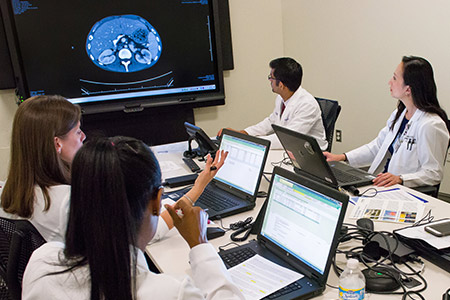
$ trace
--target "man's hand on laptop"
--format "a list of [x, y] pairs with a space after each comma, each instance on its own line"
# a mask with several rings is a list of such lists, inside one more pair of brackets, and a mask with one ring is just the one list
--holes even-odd
[[237, 130], [230, 128], [222, 128], [222, 130], [221, 128], [217, 134], [217, 137], [220, 137], [222, 134], [223, 129], [226, 129], [242, 133], [248, 135], [248, 133], [244, 130]]
[[401, 184], [404, 182], [403, 181], [400, 176], [397, 176], [393, 174], [386, 172], [387, 173], [382, 173], [378, 174], [376, 178], [373, 180], [373, 184], [377, 186], [383, 186], [388, 187], [397, 184]]
[[327, 161], [345, 161], [346, 159], [346, 158], [345, 154], [335, 154], [325, 151], [324, 150], [323, 154], [326, 158]]

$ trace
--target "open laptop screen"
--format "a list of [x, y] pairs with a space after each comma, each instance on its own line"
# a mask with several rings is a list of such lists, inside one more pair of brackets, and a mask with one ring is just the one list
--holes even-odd
[[260, 144], [233, 136], [225, 134], [223, 134], [220, 146], [220, 150], [224, 150], [229, 152], [228, 156], [225, 163], [215, 176], [215, 179], [226, 184], [233, 186], [233, 187], [249, 194], [254, 195], [258, 186], [259, 176], [262, 171], [264, 159], [267, 148], [265, 145]]
[[321, 274], [324, 274], [327, 262], [341, 211], [344, 208], [342, 202], [333, 199], [316, 191], [310, 189], [298, 183], [283, 177], [278, 174], [274, 174], [272, 186], [268, 199], [267, 208], [261, 231], [261, 235], [268, 239], [294, 256]]

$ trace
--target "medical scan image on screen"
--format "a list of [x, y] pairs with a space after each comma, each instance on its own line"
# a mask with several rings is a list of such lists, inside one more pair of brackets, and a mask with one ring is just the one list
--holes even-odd
[[147, 20], [135, 15], [120, 15], [107, 17], [95, 23], [88, 35], [86, 43], [86, 51], [93, 63], [102, 69], [114, 72], [135, 72], [149, 68], [157, 62], [161, 54], [162, 48], [161, 40], [156, 30]]
[[26, 1], [10, 0], [14, 13], [12, 20], [16, 35], [16, 45], [21, 54], [18, 60], [22, 71], [23, 85], [18, 89], [27, 96], [46, 94], [60, 94], [74, 103], [89, 104], [110, 101], [123, 101], [129, 99], [159, 99], [179, 96], [180, 100], [189, 99], [189, 95], [218, 92], [222, 74], [218, 63], [216, 34], [213, 7], [210, 1], [164, 0], [144, 0], [111, 2], [106, 0], [88, 1], [62, 1], [50, 0], [44, 1], [32, 0]]

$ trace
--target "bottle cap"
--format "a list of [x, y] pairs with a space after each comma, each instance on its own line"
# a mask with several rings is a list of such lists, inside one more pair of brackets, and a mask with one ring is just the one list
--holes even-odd
[[347, 263], [347, 267], [351, 269], [354, 269], [358, 267], [359, 261], [357, 259], [351, 258], [349, 259], [348, 259]]

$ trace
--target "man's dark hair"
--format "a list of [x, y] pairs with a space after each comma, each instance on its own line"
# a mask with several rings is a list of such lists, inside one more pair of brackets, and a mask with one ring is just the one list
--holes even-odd
[[274, 69], [273, 75], [275, 79], [282, 82], [290, 91], [295, 92], [300, 86], [302, 81], [303, 71], [301, 65], [293, 59], [288, 57], [279, 58], [272, 60], [269, 64], [270, 68]]

